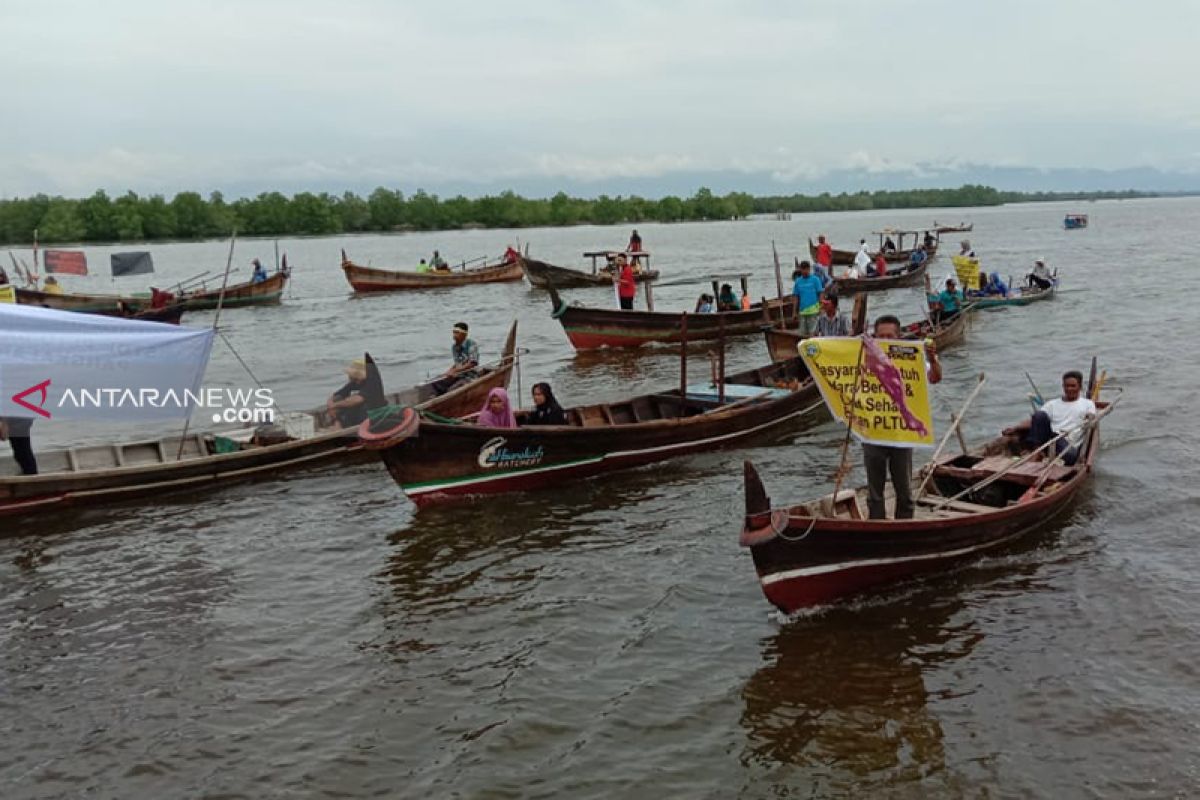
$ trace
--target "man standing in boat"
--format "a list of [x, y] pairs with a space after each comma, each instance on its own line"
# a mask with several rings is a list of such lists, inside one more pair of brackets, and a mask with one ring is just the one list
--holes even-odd
[[457, 322], [453, 327], [452, 332], [453, 340], [452, 351], [453, 365], [439, 378], [431, 384], [438, 395], [444, 394], [458, 384], [478, 378], [479, 350], [475, 342], [468, 337], [469, 326], [464, 322]]
[[821, 305], [821, 312], [818, 317], [814, 335], [818, 337], [843, 337], [851, 335], [851, 329], [847, 319], [844, 315], [839, 314], [838, 308], [839, 302], [837, 294], [829, 290], [822, 296]]
[[793, 292], [796, 297], [799, 315], [799, 324], [798, 333], [805, 337], [814, 335], [817, 329], [818, 317], [820, 310], [820, 299], [823, 287], [821, 280], [811, 273], [811, 263], [805, 260], [800, 262], [797, 274], [794, 279]]
[[636, 282], [632, 268], [624, 254], [619, 254], [617, 258], [616, 268], [614, 274], [617, 284], [617, 291], [620, 309], [632, 311], [636, 294]]
[[826, 241], [826, 237], [823, 234], [818, 236], [818, 243], [815, 256], [816, 262], [815, 273], [822, 278], [823, 283], [827, 283], [832, 278], [833, 250], [832, 246]]
[[[913, 519], [915, 506], [911, 489], [912, 467], [912, 448], [873, 444], [863, 442], [864, 466], [868, 481], [868, 510], [870, 519], [886, 519], [885, 490], [889, 471], [895, 494], [895, 519]], [[875, 322], [872, 337], [876, 339], [901, 340], [901, 324], [897, 317], [890, 315], [882, 315]], [[932, 340], [925, 341], [927, 379], [931, 383], [938, 383], [941, 379], [941, 366]]]

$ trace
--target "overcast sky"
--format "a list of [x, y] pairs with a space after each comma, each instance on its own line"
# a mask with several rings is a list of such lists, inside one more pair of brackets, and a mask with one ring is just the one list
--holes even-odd
[[6, 121], [0, 128], [0, 195], [148, 191], [384, 185], [405, 189], [535, 178], [574, 181], [726, 170], [772, 173], [787, 187], [835, 169], [891, 170], [960, 163], [1015, 166], [1117, 168], [1148, 166], [1172, 172], [1200, 173], [1200, 2], [892, 0], [757, 2], [331, 2], [248, 0], [239, 3], [118, 0], [110, 3], [0, 0], [0, 60]]

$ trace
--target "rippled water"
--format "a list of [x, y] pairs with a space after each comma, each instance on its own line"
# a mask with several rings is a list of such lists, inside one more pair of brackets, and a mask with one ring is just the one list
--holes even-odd
[[[987, 437], [1025, 411], [1026, 368], [1046, 391], [1095, 353], [1126, 398], [1105, 424], [1097, 478], [1068, 517], [1010, 549], [951, 573], [797, 619], [782, 620], [761, 597], [749, 555], [736, 545], [741, 511], [740, 460], [755, 460], [776, 503], [827, 491], [843, 433], [830, 421], [762, 442], [540, 492], [416, 513], [376, 463], [33, 522], [0, 520], [0, 797], [563, 796], [1187, 797], [1200, 793], [1200, 561], [1195, 544], [1197, 421], [1188, 411], [1195, 384], [1188, 287], [1199, 265], [1183, 244], [1197, 226], [1198, 199], [952, 210], [938, 217], [977, 223], [969, 237], [989, 267], [1017, 274], [1039, 254], [1061, 270], [1067, 290], [1050, 303], [977, 315], [966, 346], [948, 353], [936, 400], [941, 421], [964, 399], [979, 370], [990, 377], [967, 426], [970, 439]], [[623, 244], [626, 229], [584, 228], [283, 241], [297, 276], [283, 307], [226, 311], [227, 336], [286, 407], [314, 406], [339, 382], [339, 366], [365, 347], [380, 359], [389, 385], [409, 384], [445, 366], [450, 322], [464, 318], [493, 357], [510, 319], [521, 321], [523, 392], [537, 379], [550, 379], [565, 402], [618, 397], [678, 381], [676, 354], [574, 356], [543, 295], [519, 284], [350, 300], [337, 263], [342, 245], [357, 262], [412, 263], [436, 247], [452, 259], [499, 252], [517, 234], [543, 259], [571, 265], [585, 249]], [[704, 225], [638, 226], [668, 279], [750, 267], [758, 293], [771, 293], [770, 239], [790, 258], [810, 233], [825, 232], [841, 244], [883, 224], [929, 225], [931, 212], [885, 212]], [[224, 264], [223, 242], [154, 247], [162, 277], [181, 277]], [[247, 381], [227, 349], [219, 345], [209, 374], [212, 385]], [[731, 369], [765, 361], [763, 343], [747, 339], [731, 347]], [[42, 429], [39, 441], [107, 438], [112, 430]], [[915, 319], [920, 296], [906, 290], [878, 306]], [[700, 288], [660, 288], [659, 307], [687, 306]], [[238, 242], [237, 262], [271, 255], [271, 242]], [[1092, 228], [1062, 232], [1064, 211], [1087, 210]], [[578, 290], [573, 299], [608, 303], [606, 290]], [[107, 278], [75, 285], [109, 290]]]

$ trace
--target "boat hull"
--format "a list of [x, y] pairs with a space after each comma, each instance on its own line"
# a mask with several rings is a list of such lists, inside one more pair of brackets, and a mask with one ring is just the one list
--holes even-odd
[[[857, 255], [857, 250], [850, 250], [832, 249], [832, 265], [848, 266], [853, 264]], [[909, 249], [886, 252], [883, 254], [886, 262], [890, 264], [908, 263], [914, 250]], [[817, 245], [810, 239], [808, 243], [810, 256], [813, 263], [817, 263]], [[932, 247], [926, 249], [927, 261], [933, 258], [938, 250], [936, 242]], [[870, 256], [875, 257], [876, 253], [872, 252]]]
[[970, 301], [976, 308], [984, 310], [1001, 308], [1026, 306], [1032, 303], [1053, 298], [1057, 288], [1057, 285], [1045, 290], [1027, 290], [1023, 287], [1012, 291], [1008, 297], [994, 296], [971, 296]]
[[[558, 288], [568, 288], [594, 286], [613, 286], [613, 277], [611, 272], [603, 272], [592, 273], [562, 267], [533, 259], [521, 257], [520, 264], [525, 276], [531, 285], [537, 288], [547, 288], [551, 286]], [[660, 274], [655, 270], [634, 272], [635, 281], [640, 282], [657, 279]]]
[[[512, 429], [483, 428], [472, 425], [453, 425], [422, 420], [416, 434], [401, 441], [380, 443], [380, 454], [394, 480], [414, 503], [421, 505], [478, 496], [551, 487], [566, 481], [666, 460], [682, 455], [734, 445], [761, 434], [768, 434], [792, 422], [819, 415], [824, 407], [814, 383], [809, 379], [797, 389], [752, 402], [736, 403], [681, 418], [587, 426], [525, 426]], [[763, 368], [789, 374], [805, 369], [798, 358], [791, 364]]]
[[853, 279], [847, 278], [835, 278], [834, 283], [839, 294], [844, 296], [859, 293], [890, 290], [891, 289], [916, 285], [923, 280], [928, 268], [928, 259], [917, 267], [913, 268], [907, 264], [899, 271], [890, 271], [887, 275], [879, 277], [865, 277]]
[[440, 272], [416, 272], [388, 270], [360, 266], [343, 257], [342, 268], [347, 280], [356, 293], [375, 293], [395, 291], [444, 288], [475, 284], [518, 281], [522, 279], [523, 273], [519, 262], [493, 265], [471, 270]]
[[[654, 343], [677, 343], [683, 340], [683, 313], [659, 312], [567, 306], [552, 289], [552, 299], [555, 304], [554, 316], [558, 319], [572, 345], [578, 350], [605, 348], [632, 348]], [[798, 325], [796, 296], [768, 300], [765, 307], [760, 303], [746, 311], [687, 314], [687, 342], [718, 339], [723, 335], [727, 337], [756, 334], [766, 325], [782, 325], [791, 329]]]
[[182, 293], [178, 299], [188, 311], [211, 310], [219, 307], [230, 308], [259, 305], [272, 305], [280, 303], [290, 274], [283, 271], [277, 271], [261, 282], [244, 282], [226, 287], [224, 291], [224, 300], [221, 301], [221, 287], [211, 290]]

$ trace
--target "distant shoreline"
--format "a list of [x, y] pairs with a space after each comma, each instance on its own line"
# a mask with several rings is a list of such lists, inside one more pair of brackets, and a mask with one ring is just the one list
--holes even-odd
[[169, 201], [160, 195], [142, 197], [131, 192], [114, 199], [101, 190], [83, 200], [44, 195], [0, 201], [0, 245], [30, 246], [36, 230], [39, 244], [122, 244], [190, 242], [224, 238], [235, 230], [244, 237], [310, 237], [346, 234], [384, 234], [432, 231], [661, 223], [743, 219], [753, 215], [794, 214], [850, 211], [985, 207], [1016, 203], [1195, 196], [1188, 192], [1101, 191], [1095, 192], [1010, 192], [979, 185], [964, 185], [959, 188], [760, 196], [735, 191], [719, 197], [704, 187], [688, 198], [669, 196], [654, 200], [633, 196], [576, 198], [560, 193], [551, 198], [525, 198], [510, 192], [476, 198], [456, 197], [444, 199], [419, 191], [410, 196], [381, 187], [364, 198], [348, 191], [340, 196], [302, 192], [290, 197], [274, 192], [228, 202], [216, 191], [206, 199], [196, 192], [181, 192]]

